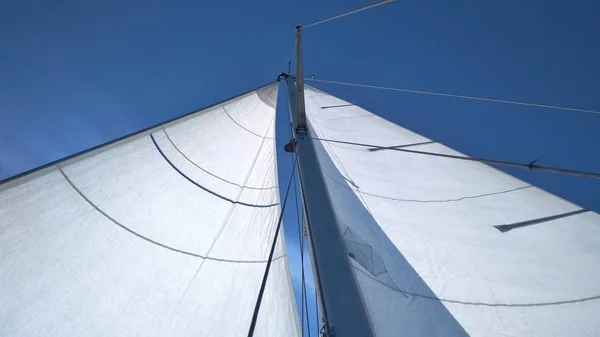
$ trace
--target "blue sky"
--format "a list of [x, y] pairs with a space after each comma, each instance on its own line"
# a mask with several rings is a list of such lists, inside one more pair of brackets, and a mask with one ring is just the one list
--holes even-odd
[[[294, 45], [294, 25], [305, 24], [370, 3], [366, 0], [220, 2], [166, 1], [64, 1], [57, 2], [35, 1], [4, 1], [0, 15], [0, 177], [4, 178], [235, 95], [275, 79], [285, 69]], [[305, 30], [304, 39], [305, 72], [319, 78], [507, 99], [600, 110], [600, 43], [600, 1], [484, 1], [466, 0], [453, 2], [435, 1], [401, 1]], [[403, 126], [472, 156], [526, 162], [541, 157], [539, 164], [600, 172], [600, 115], [450, 99], [331, 85], [316, 85], [323, 90], [350, 101]], [[510, 169], [506, 171], [584, 207], [600, 212], [600, 180]], [[297, 236], [293, 211], [284, 216], [294, 280], [298, 281]], [[287, 141], [285, 92], [281, 90], [278, 141], [282, 144]], [[279, 154], [280, 179], [284, 186], [290, 167], [289, 154]]]

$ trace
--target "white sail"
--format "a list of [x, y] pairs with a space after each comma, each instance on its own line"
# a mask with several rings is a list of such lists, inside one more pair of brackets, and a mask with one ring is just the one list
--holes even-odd
[[[368, 147], [314, 140], [327, 187], [374, 332], [378, 336], [451, 336], [455, 335], [496, 336], [554, 335], [579, 336], [598, 334], [600, 322], [597, 317], [600, 310], [600, 216], [484, 164], [389, 150], [368, 151]], [[456, 151], [385, 120], [347, 102], [307, 86], [305, 91], [306, 111], [312, 134], [324, 139], [389, 146], [405, 146], [409, 149], [459, 155]]]
[[[241, 336], [247, 334], [280, 213], [275, 154], [274, 130], [277, 83], [233, 99], [8, 182], [0, 186], [0, 336]], [[296, 311], [281, 230], [256, 328], [256, 336], [299, 336]]]

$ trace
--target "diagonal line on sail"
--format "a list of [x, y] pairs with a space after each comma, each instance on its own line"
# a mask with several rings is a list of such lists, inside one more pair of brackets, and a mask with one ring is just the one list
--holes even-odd
[[348, 144], [367, 147], [369, 151], [373, 151], [384, 148], [391, 150], [415, 154], [439, 157], [451, 159], [483, 163], [493, 165], [497, 165], [511, 167], [523, 168], [535, 171], [542, 171], [570, 175], [580, 176], [592, 178], [600, 178], [600, 173], [575, 170], [535, 165], [536, 160], [530, 163], [525, 164], [514, 162], [496, 160], [474, 157], [453, 155], [441, 153], [404, 149], [396, 147], [390, 148], [390, 147], [368, 144], [364, 144], [331, 139], [327, 139], [318, 137], [314, 137], [311, 139], [318, 140], [323, 142], [332, 143]]
[[416, 94], [429, 95], [453, 98], [464, 99], [469, 100], [490, 102], [508, 104], [525, 106], [541, 108], [562, 110], [569, 111], [584, 112], [600, 114], [600, 110], [582, 109], [567, 107], [534, 103], [515, 101], [491, 98], [470, 96], [436, 92], [410, 89], [371, 85], [346, 82], [317, 79], [310, 77], [306, 77], [305, 80], [317, 82], [336, 84], [368, 88], [403, 92]]
[[[361, 190], [360, 193], [371, 196], [386, 199], [403, 202], [429, 203], [437, 203], [454, 202], [463, 200], [467, 199], [471, 199], [508, 193], [520, 190], [535, 187], [532, 185], [528, 185], [515, 188], [511, 189], [497, 192], [486, 193], [477, 195], [460, 197], [451, 199], [426, 200], [412, 199], [406, 199], [390, 197], [367, 192]], [[346, 184], [336, 180], [324, 172], [327, 177], [334, 182], [342, 186], [351, 190], [356, 190]]]
[[[234, 211], [238, 203], [232, 203], [228, 212], [220, 226], [218, 231], [213, 240], [206, 254], [210, 254], [212, 250], [219, 240], [222, 234], [226, 229], [229, 222], [230, 218]], [[262, 139], [261, 144], [257, 151], [253, 162], [248, 171], [244, 180], [244, 186], [247, 182], [252, 173], [260, 155], [260, 153], [265, 142], [266, 137], [261, 137]], [[195, 279], [204, 265], [205, 260], [203, 260], [198, 267], [195, 272], [181, 298], [185, 297], [188, 291], [192, 285]], [[235, 200], [238, 202], [243, 192], [243, 188], [239, 190]], [[265, 132], [267, 133], [275, 119], [274, 116]]]
[[[406, 202], [429, 203], [435, 203], [454, 202], [467, 199], [471, 199], [507, 193], [533, 187], [533, 185], [529, 185], [502, 191], [481, 194], [477, 195], [460, 197], [459, 198], [432, 200], [407, 199], [390, 197], [363, 191], [351, 180], [347, 179], [349, 183], [356, 187], [357, 192], [367, 195], [380, 198], [397, 201]], [[376, 151], [379, 149], [396, 149], [429, 144], [432, 143], [436, 143], [433, 141], [422, 142], [377, 148], [372, 151]], [[340, 185], [351, 190], [355, 190], [346, 184], [337, 180], [332, 177], [325, 171], [323, 171], [327, 178]], [[353, 145], [359, 145], [358, 143], [346, 142], [341, 142], [341, 143]], [[359, 150], [346, 147], [343, 148], [360, 151]], [[323, 140], [319, 138], [312, 138], [318, 140]]]
[[569, 304], [572, 304], [600, 299], [600, 295], [597, 295], [568, 300], [564, 300], [543, 302], [519, 303], [503, 303], [481, 302], [458, 300], [439, 297], [415, 293], [400, 289], [396, 289], [384, 283], [353, 265], [353, 268], [362, 274], [379, 283], [391, 290], [406, 296], [406, 295], [432, 300], [449, 303], [473, 306], [500, 307], [532, 307], [553, 306]]
[[[186, 255], [209, 260], [234, 263], [264, 263], [269, 262], [266, 260], [235, 260], [218, 258], [214, 258], [178, 249], [159, 242], [145, 236], [129, 228], [110, 216], [95, 204], [76, 186], [60, 167], [58, 170], [72, 188], [92, 207], [106, 218], [118, 226], [130, 233], [148, 242], [166, 249]], [[280, 260], [284, 255], [275, 258]]]
[[588, 209], [581, 209], [579, 210], [573, 211], [555, 215], [546, 217], [523, 221], [511, 224], [497, 225], [493, 226], [498, 230], [503, 233], [507, 232], [511, 230], [521, 228], [538, 224], [568, 217], [591, 211]]
[[344, 107], [350, 107], [355, 105], [351, 104], [342, 104], [340, 105], [325, 106], [319, 107], [322, 109], [339, 108]]
[[253, 315], [249, 329], [248, 337], [253, 337], [264, 293], [267, 283], [273, 256], [277, 245], [277, 240], [280, 235], [280, 231], [283, 219], [284, 213], [288, 198], [292, 179], [295, 175], [295, 170], [297, 166], [297, 157], [292, 167], [292, 171], [287, 185], [286, 190], [283, 201], [273, 239], [269, 255], [269, 259], [265, 267], [265, 270], [257, 299], [253, 313]]
[[226, 115], [237, 125], [246, 131], [258, 137], [266, 139], [275, 139], [271, 137], [261, 136], [258, 134], [248, 129], [239, 123], [230, 115], [229, 114], [225, 108], [223, 104], [222, 106], [221, 106]]
[[234, 182], [225, 179], [210, 172], [199, 165], [193, 161], [183, 153], [173, 141], [170, 137], [165, 128], [163, 131], [169, 141], [178, 152], [189, 162], [204, 172], [224, 182], [237, 186], [241, 188], [256, 190], [263, 190], [274, 189], [279, 186], [263, 187], [265, 188], [257, 187], [243, 186]]
[[394, 149], [407, 147], [412, 146], [423, 145], [435, 143], [435, 141], [427, 141], [423, 142], [410, 144], [400, 145], [386, 147], [382, 147], [373, 149], [368, 149], [368, 151], [373, 152], [380, 150], [390, 149]]
[[355, 116], [343, 117], [331, 118], [327, 118], [320, 116], [313, 115], [313, 117], [320, 118], [324, 120], [329, 121], [345, 120], [350, 119], [367, 118], [371, 118], [377, 116], [375, 115], [369, 115]]
[[159, 146], [152, 134], [150, 134], [150, 138], [161, 155], [170, 166], [183, 177], [190, 182], [196, 186], [213, 195], [219, 198], [230, 202], [236, 204], [245, 205], [243, 206], [262, 208], [275, 206], [280, 204], [276, 203], [264, 205], [260, 205], [250, 204], [238, 201], [236, 201], [221, 195], [213, 191], [212, 191], [196, 182], [186, 175], [178, 168], [175, 165], [171, 160], [167, 157]]

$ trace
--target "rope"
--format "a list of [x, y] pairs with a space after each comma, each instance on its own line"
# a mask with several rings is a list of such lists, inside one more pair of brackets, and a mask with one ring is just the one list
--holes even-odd
[[383, 0], [354, 10], [332, 17], [316, 22], [303, 26], [301, 27], [303, 28], [307, 28], [313, 26], [314, 26], [327, 22], [340, 18], [353, 14], [372, 8], [389, 3], [393, 2], [395, 0]]
[[252, 319], [247, 336], [250, 337], [254, 336], [254, 333], [257, 321], [259, 311], [266, 286], [267, 280], [276, 246], [277, 240], [281, 226], [284, 212], [287, 201], [292, 179], [294, 175], [297, 164], [297, 157], [292, 167], [292, 171], [286, 188], [286, 192], [284, 198], [274, 237], [265, 271], [262, 281], [257, 300], [254, 310]]
[[593, 178], [600, 178], [600, 173], [581, 171], [535, 165], [536, 160], [528, 164], [524, 164], [520, 163], [487, 159], [482, 158], [461, 156], [430, 152], [405, 149], [396, 147], [382, 146], [336, 140], [313, 137], [311, 139], [328, 142], [347, 144], [368, 147], [369, 151], [383, 150], [381, 149], [396, 151], [425, 155], [468, 161], [480, 162], [488, 164], [529, 169], [533, 171], [542, 171]]
[[469, 96], [445, 93], [398, 88], [371, 85], [354, 83], [337, 81], [315, 79], [311, 77], [306, 77], [305, 80], [317, 82], [336, 84], [385, 90], [395, 91], [418, 94], [439, 96], [471, 100], [491, 102], [534, 107], [542, 108], [562, 110], [600, 114], [599, 110], [582, 109], [558, 106], [524, 102], [498, 99], [481, 97]]

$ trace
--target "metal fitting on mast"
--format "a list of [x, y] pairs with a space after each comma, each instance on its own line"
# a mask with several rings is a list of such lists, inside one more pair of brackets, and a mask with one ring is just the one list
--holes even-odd
[[305, 104], [304, 87], [302, 53], [302, 45], [301, 41], [302, 35], [302, 26], [296, 26], [296, 127], [295, 129], [296, 133], [306, 134], [307, 127], [306, 123]]

